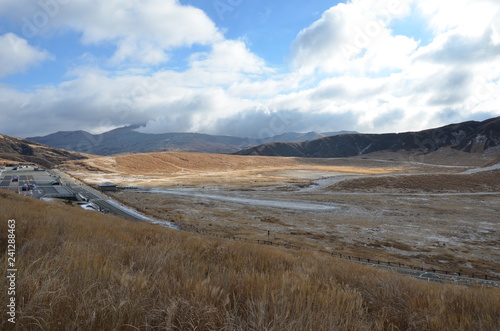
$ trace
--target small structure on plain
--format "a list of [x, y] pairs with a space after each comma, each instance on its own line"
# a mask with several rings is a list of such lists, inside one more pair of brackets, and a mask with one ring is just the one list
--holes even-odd
[[99, 189], [99, 190], [103, 192], [106, 191], [116, 191], [117, 189], [117, 184], [112, 183], [108, 182], [97, 185]]

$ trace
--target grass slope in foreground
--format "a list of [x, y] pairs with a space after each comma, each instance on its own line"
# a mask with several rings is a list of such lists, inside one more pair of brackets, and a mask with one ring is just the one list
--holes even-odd
[[[3, 275], [7, 264], [7, 219], [16, 219], [17, 275], [17, 322], [15, 326], [17, 330], [106, 330], [119, 329], [142, 330], [156, 329], [169, 330], [452, 330], [500, 330], [500, 289], [467, 288], [426, 283], [389, 272], [340, 261], [314, 252], [281, 250], [277, 248], [209, 239], [145, 223], [134, 223], [74, 207], [28, 199], [6, 192], [0, 192], [0, 240], [2, 249], [1, 266]], [[1, 282], [1, 301], [5, 308], [8, 282]], [[0, 328], [5, 330], [12, 326], [7, 321], [8, 315], [2, 314]]]

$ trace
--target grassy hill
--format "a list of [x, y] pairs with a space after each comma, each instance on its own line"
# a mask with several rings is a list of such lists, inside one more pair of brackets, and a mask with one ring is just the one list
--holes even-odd
[[[157, 153], [131, 154], [100, 157], [94, 157], [84, 160], [67, 162], [63, 165], [65, 169], [85, 169], [103, 172], [122, 172], [128, 175], [150, 173], [155, 174], [179, 172], [180, 171], [203, 172], [247, 170], [283, 168], [308, 168], [331, 166], [333, 162], [322, 159], [291, 158], [253, 156], [243, 156], [220, 154], [192, 153], [162, 152], [164, 153]], [[366, 168], [373, 168], [383, 173], [383, 170], [375, 167], [380, 167], [380, 164], [375, 165], [365, 162], [367, 164]], [[337, 161], [333, 164], [337, 165], [338, 170], [342, 171], [342, 161]], [[347, 161], [343, 170], [354, 171]]]
[[379, 162], [363, 161], [363, 166], [355, 166], [348, 160], [341, 160], [248, 156], [241, 156], [221, 154], [162, 152], [158, 153], [132, 154], [109, 156], [90, 157], [85, 160], [71, 161], [63, 163], [59, 168], [76, 178], [91, 184], [97, 184], [105, 182], [112, 182], [124, 186], [131, 185], [150, 186], [175, 185], [176, 183], [184, 185], [196, 185], [214, 187], [230, 181], [237, 187], [252, 185], [268, 185], [275, 184], [280, 177], [274, 177], [268, 172], [278, 172], [285, 169], [290, 170], [325, 172], [330, 173], [334, 172], [366, 174], [383, 174], [395, 172], [401, 170]]
[[[0, 192], [0, 243], [3, 248], [0, 258], [3, 269], [7, 264], [7, 219], [16, 219], [17, 315], [16, 329], [47, 330], [106, 330], [119, 329], [142, 330], [156, 329], [175, 330], [493, 330], [500, 330], [500, 289], [459, 287], [428, 283], [380, 270], [340, 261], [316, 252], [290, 250], [212, 239], [175, 231], [146, 223], [135, 223], [65, 205], [29, 199], [6, 192]], [[7, 282], [0, 282], [2, 302], [6, 302]], [[8, 329], [7, 315], [2, 313], [0, 329]]]
[[32, 141], [4, 135], [0, 135], [0, 164], [17, 163], [34, 163], [46, 167], [52, 167], [59, 164], [64, 161], [73, 160], [86, 159], [85, 155], [60, 149], [49, 147]]

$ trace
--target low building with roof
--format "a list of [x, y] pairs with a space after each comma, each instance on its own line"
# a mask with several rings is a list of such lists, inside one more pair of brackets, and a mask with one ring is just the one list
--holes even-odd
[[98, 185], [98, 189], [103, 192], [106, 191], [116, 191], [118, 186], [116, 186], [118, 185], [113, 183], [107, 182]]

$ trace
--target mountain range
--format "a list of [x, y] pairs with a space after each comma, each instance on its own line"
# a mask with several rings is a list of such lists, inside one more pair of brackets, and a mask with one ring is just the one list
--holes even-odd
[[140, 126], [128, 126], [109, 131], [101, 134], [94, 134], [84, 131], [63, 131], [40, 137], [30, 137], [26, 139], [53, 147], [73, 151], [97, 155], [109, 155], [125, 153], [141, 153], [171, 151], [186, 152], [231, 153], [265, 143], [278, 142], [297, 142], [311, 140], [333, 135], [352, 133], [347, 131], [339, 132], [319, 133], [315, 132], [303, 133], [288, 132], [270, 138], [256, 139], [227, 136], [222, 136], [194, 133], [177, 133], [149, 134], [136, 131]]
[[500, 116], [480, 122], [470, 121], [417, 132], [394, 133], [384, 134], [346, 134], [328, 137], [302, 142], [280, 142], [264, 144], [237, 152], [238, 155], [255, 155], [322, 158], [349, 157], [383, 151], [397, 152], [402, 151], [412, 151], [424, 154], [433, 152], [443, 147], [447, 147], [469, 153], [482, 153], [489, 149], [500, 146]]
[[[428, 154], [444, 147], [473, 154], [488, 153], [500, 156], [500, 116], [480, 122], [470, 121], [417, 132], [378, 134], [369, 134], [347, 133], [327, 136], [313, 132], [304, 134], [288, 133], [270, 138], [268, 140], [283, 140], [279, 142], [272, 142], [234, 152], [241, 146], [251, 146], [257, 140], [223, 136], [214, 136], [192, 133], [146, 134], [135, 131], [133, 127], [120, 128], [100, 135], [93, 135], [84, 131], [59, 132], [45, 137], [32, 138], [30, 140], [0, 135], [0, 163], [17, 162], [26, 162], [35, 163], [45, 167], [52, 167], [68, 160], [84, 159], [89, 156], [75, 151], [84, 152], [88, 154], [106, 155], [121, 153], [133, 153], [157, 151], [193, 151], [226, 153], [231, 152], [238, 155], [253, 155], [328, 158], [357, 156], [377, 152], [408, 152], [420, 154]], [[32, 140], [36, 139], [47, 145]]]

